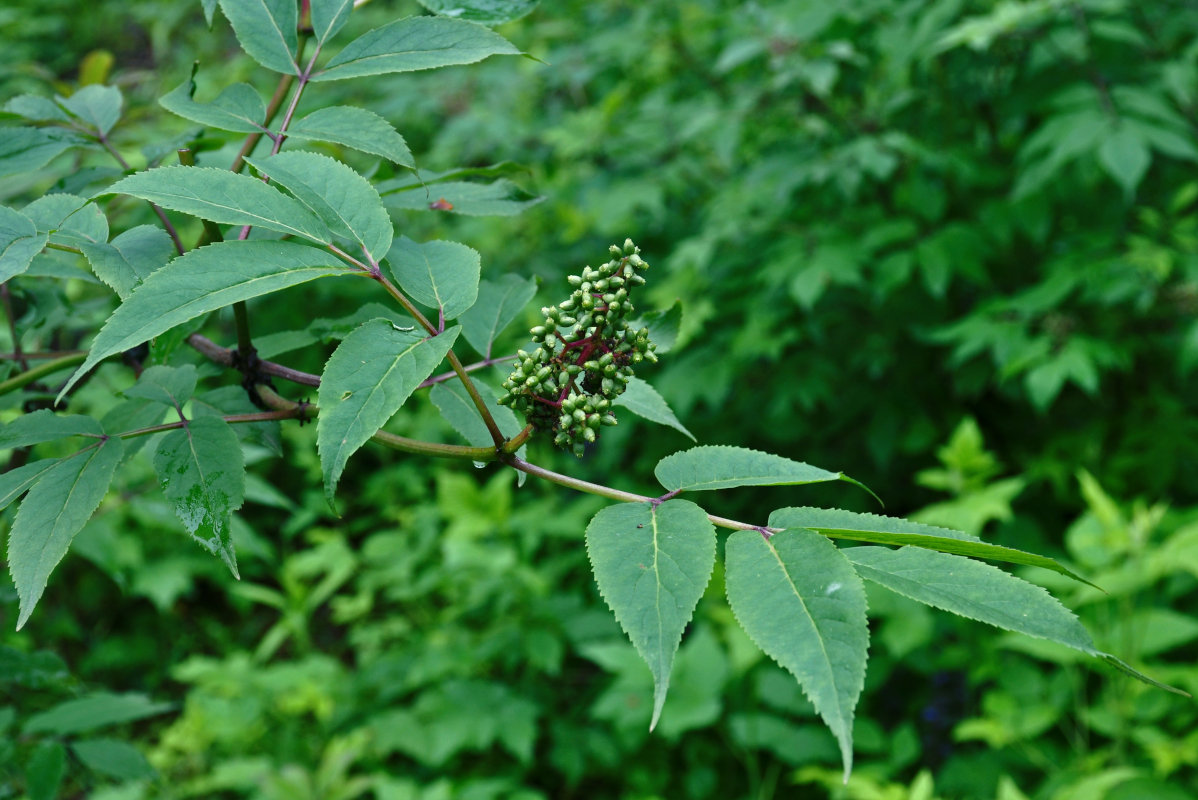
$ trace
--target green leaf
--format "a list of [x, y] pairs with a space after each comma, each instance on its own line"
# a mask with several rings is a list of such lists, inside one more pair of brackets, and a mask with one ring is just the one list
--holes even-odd
[[326, 363], [318, 392], [319, 412], [317, 427], [317, 441], [324, 477], [326, 494], [331, 507], [336, 486], [349, 456], [362, 446], [391, 417], [443, 359], [460, 332], [460, 328], [454, 327], [435, 337], [425, 338], [419, 333], [399, 329], [388, 319], [375, 319], [365, 323], [345, 338]]
[[136, 780], [152, 776], [156, 772], [139, 750], [127, 742], [105, 738], [73, 741], [70, 745], [72, 751], [83, 765], [96, 772], [121, 780]]
[[62, 390], [59, 399], [91, 368], [109, 356], [138, 345], [192, 319], [235, 302], [263, 295], [326, 276], [363, 273], [326, 252], [296, 243], [276, 241], [229, 241], [215, 243], [186, 253], [146, 278], [115, 311], [96, 337], [87, 359]]
[[119, 119], [123, 100], [120, 90], [116, 87], [93, 84], [82, 88], [69, 97], [60, 100], [61, 105], [81, 120], [95, 127], [101, 136], [106, 136]]
[[644, 419], [674, 428], [695, 441], [695, 437], [681, 424], [670, 407], [657, 391], [650, 384], [634, 376], [627, 385], [625, 391], [615, 399], [614, 404], [625, 407]]
[[48, 235], [38, 232], [35, 223], [27, 216], [6, 206], [0, 206], [0, 284], [17, 275], [24, 273], [37, 255], [42, 251], [48, 240]]
[[33, 121], [49, 121], [69, 123], [71, 118], [51, 99], [45, 96], [30, 94], [23, 94], [10, 99], [4, 106], [4, 111], [20, 116]]
[[58, 736], [73, 735], [113, 725], [135, 721], [164, 713], [173, 709], [171, 704], [152, 701], [144, 695], [135, 693], [117, 694], [105, 692], [63, 702], [45, 711], [31, 716], [22, 729], [26, 735], [45, 733]]
[[36, 461], [8, 471], [0, 475], [0, 510], [4, 509], [28, 490], [46, 472], [54, 467], [61, 459], [54, 458]]
[[503, 54], [519, 55], [520, 51], [501, 36], [478, 24], [441, 17], [410, 17], [398, 20], [368, 32], [350, 43], [328, 62], [324, 69], [314, 75], [312, 81], [336, 80], [371, 75], [422, 70], [446, 66], [474, 63], [492, 55]]
[[302, 151], [287, 151], [265, 159], [244, 159], [257, 170], [285, 188], [318, 217], [334, 234], [360, 244], [375, 262], [383, 258], [391, 244], [393, 232], [391, 221], [374, 187], [352, 168], [328, 156]]
[[726, 542], [726, 592], [733, 611], [745, 631], [762, 650], [793, 674], [839, 743], [846, 781], [852, 767], [852, 726], [854, 710], [864, 682], [868, 643], [865, 591], [860, 578], [838, 548], [820, 535], [802, 531], [783, 531], [766, 540], [758, 531], [737, 531]]
[[715, 529], [702, 508], [686, 500], [671, 500], [659, 505], [650, 502], [610, 505], [597, 513], [586, 529], [586, 546], [599, 591], [641, 656], [647, 661], [654, 680], [654, 703], [650, 729], [656, 726], [666, 699], [672, 664], [684, 631], [711, 576], [715, 555]]
[[353, 0], [311, 0], [310, 11], [312, 27], [318, 43], [322, 44], [338, 32], [348, 19], [354, 5]]
[[1128, 126], [1120, 126], [1107, 136], [1098, 150], [1099, 163], [1112, 179], [1121, 186], [1127, 199], [1134, 197], [1136, 189], [1151, 163], [1151, 154], [1147, 142], [1134, 130]]
[[105, 495], [123, 449], [122, 440], [110, 438], [61, 461], [42, 475], [29, 491], [17, 512], [9, 537], [8, 555], [10, 571], [17, 589], [20, 608], [16, 628], [22, 628], [43, 592], [50, 573], [66, 553], [74, 536], [90, 517]]
[[326, 245], [330, 242], [328, 228], [303, 205], [260, 180], [223, 169], [177, 165], [156, 168], [131, 175], [102, 191], [97, 196], [122, 193], [138, 197], [166, 208], [224, 224], [257, 226], [286, 234], [301, 236]]
[[186, 119], [221, 130], [244, 133], [259, 133], [265, 130], [266, 107], [261, 97], [253, 87], [244, 83], [236, 83], [227, 87], [210, 103], [201, 103], [194, 101], [196, 67], [193, 67], [192, 74], [189, 79], [158, 100], [159, 104], [168, 111]]
[[160, 441], [153, 460], [156, 473], [168, 499], [173, 502], [176, 514], [190, 534], [200, 545], [223, 560], [235, 577], [239, 577], [230, 527], [232, 513], [243, 504], [245, 492], [245, 468], [240, 442], [229, 424], [218, 416], [201, 416], [193, 419], [182, 428], [167, 433]]
[[[471, 446], [480, 447], [493, 445], [492, 437], [464, 386], [457, 380], [449, 380], [434, 385], [430, 393], [430, 400], [448, 422]], [[505, 438], [512, 438], [523, 429], [523, 425], [510, 407], [498, 405], [496, 394], [488, 385], [474, 380], [475, 387]], [[527, 447], [523, 446], [515, 453], [520, 459], [525, 459]], [[519, 472], [518, 480], [523, 479], [527, 473]]]
[[536, 293], [536, 281], [513, 274], [506, 274], [497, 282], [483, 280], [479, 283], [477, 300], [472, 306], [460, 315], [459, 320], [467, 341], [485, 358], [490, 358], [493, 341], [503, 329], [515, 319]]
[[56, 741], [41, 741], [34, 748], [25, 767], [27, 798], [31, 800], [55, 800], [59, 795], [59, 789], [65, 773], [65, 750], [62, 744]]
[[[408, 187], [403, 190], [396, 189], [382, 195], [385, 203], [390, 208], [412, 210], [429, 210], [435, 207], [453, 213], [471, 216], [510, 216], [520, 213], [544, 199], [531, 195], [509, 180], [501, 179], [488, 184], [449, 181], [436, 184], [433, 194], [425, 187]], [[415, 188], [425, 188], [416, 192]]]
[[839, 510], [804, 507], [792, 507], [777, 510], [770, 515], [769, 526], [776, 528], [804, 528], [834, 539], [840, 538], [876, 544], [895, 545], [909, 545], [947, 553], [1045, 568], [1090, 585], [1094, 585], [1052, 559], [1003, 546], [986, 543], [972, 536], [957, 531], [920, 524], [901, 519]]
[[218, 2], [218, 0], [201, 0], [201, 2], [207, 26], [211, 30]]
[[0, 427], [0, 450], [25, 447], [39, 443], [79, 435], [101, 436], [103, 432], [99, 423], [90, 417], [75, 415], [59, 415], [48, 409], [42, 409], [26, 414]]
[[106, 242], [109, 234], [107, 219], [100, 209], [83, 197], [64, 193], [55, 193], [41, 197], [27, 205], [22, 212], [34, 222], [40, 232], [48, 233], [50, 243], [78, 246]]
[[515, 20], [527, 15], [538, 5], [540, 0], [420, 0], [422, 5], [437, 14], [468, 20], [486, 25], [495, 25]]
[[337, 143], [367, 153], [380, 156], [398, 165], [414, 168], [416, 162], [404, 139], [387, 120], [372, 111], [350, 106], [334, 106], [320, 109], [295, 122], [287, 131], [289, 138]]
[[406, 292], [417, 301], [440, 311], [445, 319], [454, 319], [473, 305], [478, 297], [481, 257], [475, 250], [463, 244], [447, 241], [434, 241], [418, 243], [402, 235], [392, 245], [386, 259], [393, 277]]
[[96, 276], [115, 291], [122, 300], [127, 299], [134, 287], [152, 273], [166, 264], [176, 251], [169, 236], [161, 228], [151, 225], [141, 225], [125, 231], [114, 238], [109, 243], [83, 244], [79, 246]]
[[656, 352], [660, 354], [668, 353], [674, 346], [680, 333], [682, 317], [682, 302], [678, 300], [666, 309], [648, 312], [631, 325], [634, 329], [645, 327], [649, 328], [650, 340], [654, 343]]
[[194, 365], [189, 364], [178, 367], [159, 365], [151, 366], [142, 372], [135, 384], [124, 391], [124, 396], [131, 398], [140, 398], [167, 405], [181, 412], [183, 407], [193, 395], [197, 380], [197, 372]]
[[5, 127], [0, 138], [0, 177], [33, 171], [40, 168], [67, 149], [85, 143], [73, 134], [62, 131], [24, 127]]
[[293, 0], [221, 0], [220, 7], [232, 26], [235, 34], [245, 52], [267, 69], [286, 74], [299, 74], [296, 63], [298, 12], [297, 3]]
[[660, 483], [669, 491], [711, 490], [743, 486], [782, 485], [803, 484], [841, 480], [856, 483], [842, 473], [834, 473], [775, 455], [746, 448], [727, 446], [698, 446], [666, 457], [657, 463], [655, 474]]

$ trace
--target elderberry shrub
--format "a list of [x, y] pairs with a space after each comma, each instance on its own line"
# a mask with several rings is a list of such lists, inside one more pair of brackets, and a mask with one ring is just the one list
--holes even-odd
[[520, 412], [536, 430], [552, 433], [554, 444], [581, 457], [587, 444], [597, 440], [601, 426], [617, 424], [611, 402], [624, 392], [634, 373], [632, 365], [645, 360], [658, 361], [647, 328], [633, 329], [628, 321], [635, 309], [629, 298], [632, 290], [646, 282], [641, 273], [649, 267], [630, 238], [622, 246], [610, 246], [612, 259], [596, 268], [584, 267], [581, 274], [567, 276], [570, 285], [576, 287], [570, 297], [559, 305], [543, 307], [544, 323], [529, 330], [534, 342], [539, 345], [533, 353], [519, 350], [515, 368], [503, 385], [506, 392], [498, 401]]

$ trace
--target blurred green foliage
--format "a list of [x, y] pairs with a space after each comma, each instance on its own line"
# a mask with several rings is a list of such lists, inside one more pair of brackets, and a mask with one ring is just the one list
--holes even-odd
[[[1026, 571], [1080, 614], [1103, 648], [1179, 687], [1198, 691], [1198, 500], [1194, 378], [1198, 357], [1198, 10], [1186, 2], [893, 0], [641, 3], [561, 0], [501, 28], [505, 36], [546, 63], [506, 61], [340, 87], [399, 126], [424, 170], [511, 160], [527, 167], [516, 182], [549, 198], [520, 216], [491, 220], [396, 213], [402, 231], [417, 239], [449, 234], [484, 253], [484, 276], [514, 270], [556, 281], [614, 240], [633, 235], [654, 265], [653, 301], [685, 309], [679, 344], [649, 377], [700, 441], [757, 446], [862, 478], [897, 513], [1061, 557], [1109, 594]], [[189, 797], [443, 799], [607, 797], [1088, 798], [1189, 798], [1198, 784], [1198, 715], [1192, 702], [1079, 667], [1073, 654], [948, 617], [871, 586], [872, 660], [856, 728], [858, 770], [843, 787], [833, 742], [791, 680], [744, 639], [725, 604], [718, 570], [683, 645], [661, 728], [649, 736], [651, 678], [595, 594], [580, 537], [596, 502], [490, 471], [477, 473], [367, 450], [345, 474], [357, 500], [344, 520], [328, 516], [309, 428], [282, 429], [287, 462], [268, 468], [235, 532], [244, 581], [234, 586], [216, 562], [187, 543], [146, 466], [89, 524], [47, 595], [40, 620], [19, 635], [0, 625], [0, 796], [105, 798]], [[9, 2], [0, 11], [0, 95], [114, 81], [132, 94], [116, 143], [136, 165], [169, 152], [186, 127], [152, 104], [200, 62], [199, 81], [259, 80], [222, 22], [209, 34], [198, 3]], [[678, 432], [626, 420], [582, 464], [583, 472], [637, 491], [649, 485], [648, 465], [685, 443]], [[319, 316], [336, 318], [362, 305], [353, 288], [320, 285]], [[360, 31], [420, 7], [375, 0], [350, 19]], [[763, 489], [720, 500], [740, 515], [798, 490]], [[278, 303], [254, 311], [263, 331], [299, 327], [294, 308]], [[806, 488], [801, 503], [839, 505], [867, 502], [846, 489]], [[405, 431], [443, 431], [429, 406], [402, 411]], [[68, 704], [110, 702], [116, 715], [88, 718]], [[47, 185], [0, 185], [2, 199], [45, 191]], [[324, 354], [297, 352], [288, 364], [317, 371]], [[227, 158], [235, 144], [214, 139], [207, 158]], [[97, 313], [80, 293], [78, 331]], [[10, 620], [14, 590], [5, 583], [0, 596]], [[46, 716], [66, 707], [76, 726]]]

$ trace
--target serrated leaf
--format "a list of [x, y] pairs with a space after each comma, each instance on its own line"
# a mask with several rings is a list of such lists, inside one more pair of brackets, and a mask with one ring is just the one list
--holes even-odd
[[468, 216], [513, 216], [542, 201], [543, 197], [531, 195], [509, 180], [501, 179], [488, 184], [448, 181], [436, 184], [435, 190], [417, 191], [415, 187], [383, 193], [384, 203], [391, 208], [414, 210], [426, 210], [435, 209]]
[[149, 777], [154, 774], [154, 769], [138, 749], [124, 741], [104, 738], [100, 739], [78, 740], [70, 742], [71, 750], [84, 766], [99, 773], [121, 780], [136, 780]]
[[22, 209], [22, 213], [33, 220], [39, 231], [49, 234], [49, 242], [77, 247], [107, 241], [109, 231], [107, 219], [100, 209], [83, 197], [64, 193], [52, 193], [35, 200]]
[[804, 528], [834, 539], [840, 538], [875, 544], [896, 545], [909, 545], [956, 555], [1042, 567], [1090, 585], [1094, 585], [1052, 559], [1003, 546], [990, 544], [964, 533], [908, 521], [903, 519], [831, 509], [803, 507], [777, 509], [770, 515], [769, 526], [776, 528]]
[[480, 23], [486, 25], [495, 25], [515, 20], [527, 15], [539, 4], [539, 0], [420, 0], [421, 4], [435, 13]]
[[244, 83], [236, 83], [224, 88], [211, 103], [201, 103], [194, 100], [196, 85], [194, 78], [196, 71], [195, 66], [189, 79], [159, 99], [159, 104], [167, 110], [183, 118], [221, 130], [244, 133], [259, 133], [265, 129], [266, 107], [261, 97], [253, 87]]
[[513, 274], [506, 274], [497, 282], [483, 280], [479, 283], [477, 300], [472, 306], [460, 315], [459, 320], [465, 337], [474, 348], [486, 358], [490, 358], [493, 341], [505, 327], [515, 319], [536, 293], [536, 281]]
[[183, 323], [224, 306], [327, 276], [361, 273], [325, 251], [295, 243], [276, 241], [229, 241], [215, 243], [186, 253], [146, 278], [116, 310], [95, 338], [87, 359], [60, 392], [59, 399], [92, 367], [109, 356], [138, 345]]
[[793, 674], [839, 743], [846, 781], [852, 768], [852, 715], [864, 683], [868, 644], [865, 591], [860, 578], [838, 548], [822, 536], [802, 531], [783, 531], [766, 540], [758, 531], [737, 531], [726, 542], [726, 592], [733, 611], [745, 631], [764, 652]]
[[842, 473], [831, 472], [765, 452], [733, 446], [699, 446], [675, 453], [659, 461], [655, 469], [656, 478], [669, 491], [712, 490], [743, 486], [790, 485], [834, 481], [846, 481], [857, 483]]
[[[471, 446], [480, 447], [493, 445], [492, 437], [464, 386], [456, 379], [435, 384], [430, 391], [430, 400], [448, 422]], [[474, 385], [503, 435], [510, 439], [522, 431], [523, 425], [510, 407], [498, 405], [495, 392], [486, 384], [475, 380]], [[524, 460], [527, 447], [523, 445], [515, 454]], [[520, 472], [518, 477], [523, 478], [527, 473]]]
[[174, 246], [170, 238], [161, 228], [151, 225], [141, 225], [121, 233], [108, 243], [80, 244], [80, 248], [96, 276], [115, 291], [122, 301], [127, 299], [134, 287], [152, 273], [166, 264], [175, 252]]
[[654, 680], [654, 702], [650, 730], [655, 727], [666, 699], [673, 661], [684, 631], [711, 576], [715, 555], [715, 529], [702, 508], [686, 500], [671, 500], [656, 506], [652, 503], [627, 503], [606, 507], [596, 514], [586, 529], [586, 548], [600, 592], [628, 637], [649, 666]]
[[287, 131], [289, 138], [337, 143], [363, 152], [381, 156], [398, 165], [414, 168], [415, 164], [414, 158], [404, 139], [387, 120], [372, 111], [350, 106], [335, 106], [320, 109], [295, 122]]
[[251, 158], [244, 159], [261, 173], [283, 186], [319, 218], [335, 234], [360, 244], [375, 262], [383, 258], [391, 244], [393, 233], [391, 220], [373, 186], [352, 168], [328, 156], [302, 151], [287, 151], [265, 159]]
[[4, 509], [23, 494], [49, 470], [53, 468], [62, 459], [53, 458], [41, 460], [12, 469], [0, 475], [0, 510]]
[[695, 441], [695, 437], [682, 425], [661, 395], [650, 384], [634, 376], [627, 385], [625, 391], [614, 400], [614, 404], [624, 407], [647, 420], [671, 427]]
[[41, 476], [29, 491], [17, 512], [9, 537], [8, 556], [10, 570], [19, 598], [18, 630], [25, 624], [42, 594], [51, 571], [65, 555], [75, 534], [82, 528], [105, 495], [123, 449], [122, 440], [110, 438], [59, 462]]
[[181, 412], [183, 407], [191, 397], [195, 390], [197, 379], [197, 372], [194, 365], [189, 364], [178, 367], [155, 365], [144, 370], [134, 385], [124, 390], [124, 396], [131, 398], [140, 398], [167, 405]]
[[425, 338], [419, 333], [397, 329], [390, 320], [376, 319], [365, 323], [345, 338], [326, 362], [318, 392], [319, 410], [317, 425], [317, 441], [324, 477], [326, 495], [332, 507], [335, 489], [348, 458], [368, 440], [396, 412], [446, 355], [460, 332], [460, 328], [454, 327], [435, 337]]
[[478, 24], [441, 17], [410, 17], [398, 20], [368, 32], [350, 43], [328, 62], [324, 69], [314, 74], [312, 81], [337, 80], [362, 76], [422, 70], [446, 66], [474, 63], [490, 56], [502, 54], [521, 55], [520, 51], [501, 36]]
[[81, 120], [95, 126], [101, 136], [106, 136], [120, 117], [123, 99], [119, 88], [93, 84], [82, 88], [69, 97], [59, 100], [61, 105]]
[[73, 134], [54, 130], [24, 127], [5, 127], [0, 138], [0, 177], [33, 171], [40, 168], [66, 150], [84, 143]]
[[267, 69], [286, 74], [299, 74], [296, 63], [298, 10], [295, 0], [220, 0], [220, 7], [232, 26], [235, 34], [245, 52]]
[[35, 223], [27, 216], [6, 206], [0, 206], [0, 283], [25, 272], [35, 257], [45, 246], [49, 237], [43, 233], [39, 234]]
[[45, 711], [31, 716], [22, 728], [25, 735], [44, 733], [60, 736], [71, 735], [138, 720], [164, 713], [173, 709], [172, 704], [152, 701], [144, 695], [134, 693], [118, 694], [103, 692], [63, 702]]
[[99, 423], [90, 417], [75, 415], [59, 415], [48, 409], [42, 409], [26, 414], [0, 427], [0, 450], [31, 446], [38, 443], [79, 435], [101, 436], [103, 432]]
[[1107, 136], [1098, 150], [1098, 160], [1103, 168], [1122, 188], [1126, 197], [1131, 198], [1151, 163], [1151, 154], [1147, 142], [1135, 130], [1128, 126], [1120, 126]]
[[243, 504], [245, 492], [245, 468], [240, 442], [228, 423], [216, 416], [195, 417], [182, 428], [171, 431], [163, 436], [154, 455], [154, 467], [167, 498], [173, 502], [176, 514], [192, 537], [210, 552], [221, 557], [234, 576], [238, 577], [236, 558], [230, 530], [232, 512]]
[[152, 202], [162, 207], [224, 224], [257, 226], [286, 234], [300, 236], [322, 244], [330, 243], [329, 230], [315, 215], [296, 200], [255, 178], [216, 168], [177, 165], [157, 168], [130, 175], [96, 195], [124, 193]]
[[338, 32], [348, 19], [354, 5], [353, 0], [311, 0], [310, 9], [312, 28], [318, 42], [322, 44]]
[[477, 300], [482, 257], [474, 250], [463, 244], [447, 241], [434, 241], [418, 243], [402, 235], [392, 245], [386, 259], [392, 275], [404, 291], [417, 301], [440, 311], [446, 319], [454, 319], [473, 305]]

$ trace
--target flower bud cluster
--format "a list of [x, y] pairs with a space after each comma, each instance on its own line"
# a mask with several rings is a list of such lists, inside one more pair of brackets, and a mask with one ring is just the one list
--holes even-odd
[[586, 267], [580, 273], [567, 278], [574, 290], [569, 298], [558, 305], [543, 308], [544, 322], [529, 331], [537, 347], [532, 353], [519, 350], [515, 368], [502, 387], [507, 391], [498, 402], [521, 412], [536, 429], [552, 433], [554, 444], [581, 457], [586, 444], [596, 442], [602, 426], [617, 424], [611, 402], [623, 393], [634, 373], [632, 365], [645, 360], [658, 361], [646, 327], [635, 331], [627, 322], [635, 309], [629, 299], [630, 291], [646, 282], [641, 273], [650, 266], [639, 256], [639, 250], [629, 238], [622, 247], [611, 246], [612, 259], [596, 268]]

